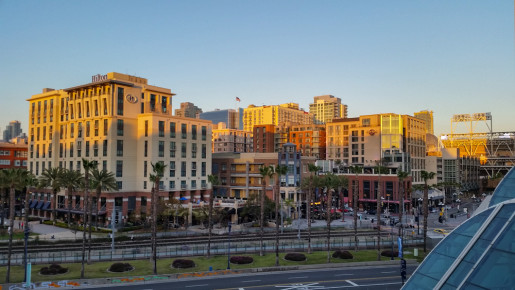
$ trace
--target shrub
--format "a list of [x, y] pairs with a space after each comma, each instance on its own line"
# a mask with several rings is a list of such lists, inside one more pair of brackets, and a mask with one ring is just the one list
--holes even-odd
[[40, 274], [45, 275], [52, 275], [63, 274], [67, 272], [68, 272], [68, 268], [61, 267], [60, 265], [56, 264], [52, 264], [48, 267], [44, 267], [40, 270]]
[[173, 261], [172, 266], [175, 268], [191, 268], [195, 267], [195, 263], [191, 260], [185, 259], [177, 259]]
[[306, 256], [304, 254], [300, 253], [287, 253], [284, 258], [287, 260], [292, 261], [304, 261], [306, 260]]
[[[381, 252], [381, 256], [388, 257], [392, 257], [392, 251], [390, 250], [385, 250]], [[398, 251], [394, 250], [393, 253], [393, 257], [398, 257], [399, 253]]]
[[128, 263], [124, 263], [119, 262], [112, 264], [108, 270], [108, 271], [113, 272], [125, 272], [133, 270], [133, 266]]
[[234, 264], [249, 264], [253, 262], [253, 258], [248, 256], [233, 256], [230, 258], [230, 262]]
[[333, 258], [348, 259], [353, 259], [353, 255], [348, 251], [344, 250], [336, 250], [332, 255]]

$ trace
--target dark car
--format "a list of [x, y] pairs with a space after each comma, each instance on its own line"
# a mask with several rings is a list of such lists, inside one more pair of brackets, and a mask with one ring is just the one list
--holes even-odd
[[376, 210], [372, 209], [373, 210], [368, 210], [368, 214], [373, 215], [374, 215], [376, 214]]

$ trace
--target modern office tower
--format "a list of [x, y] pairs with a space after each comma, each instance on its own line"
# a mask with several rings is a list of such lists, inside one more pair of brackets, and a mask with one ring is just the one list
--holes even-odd
[[[174, 95], [170, 89], [149, 85], [147, 79], [113, 72], [105, 75], [94, 75], [91, 82], [73, 87], [59, 90], [44, 89], [42, 94], [33, 95], [29, 100], [29, 170], [39, 177], [45, 169], [59, 167], [84, 173], [83, 160], [96, 161], [99, 169], [115, 173], [118, 190], [111, 192], [102, 192], [100, 199], [94, 202], [100, 210], [98, 216], [101, 224], [107, 223], [113, 209], [117, 214], [116, 218], [122, 222], [126, 221], [130, 218], [142, 218], [150, 213], [152, 164], [160, 162], [166, 166], [165, 173], [160, 182], [159, 198], [165, 200], [182, 197], [186, 200], [205, 200], [210, 196], [207, 178], [211, 169], [211, 121], [172, 116], [171, 100]], [[63, 188], [58, 194], [57, 210], [60, 218], [66, 214], [66, 192]], [[73, 193], [73, 207], [82, 207], [81, 192]], [[79, 212], [73, 218], [81, 219]]]
[[21, 134], [22, 134], [21, 124], [19, 121], [15, 120], [15, 121], [8, 122], [10, 123], [6, 126], [6, 128], [3, 132], [3, 141], [6, 142], [10, 142], [10, 140], [17, 137]]
[[17, 144], [2, 142], [0, 142], [0, 170], [4, 169], [13, 168], [20, 168], [27, 169], [27, 159], [28, 153], [27, 155], [28, 144]]
[[188, 102], [182, 102], [184, 103], [180, 103], [180, 108], [175, 110], [175, 116], [179, 117], [198, 118], [199, 118], [199, 116], [202, 112], [203, 111], [192, 103]]
[[313, 124], [313, 115], [308, 112], [299, 109], [299, 105], [295, 103], [285, 103], [287, 104], [263, 106], [258, 107], [251, 105], [244, 109], [244, 113], [243, 120], [244, 130], [252, 132], [255, 125], [279, 125], [283, 123], [289, 122], [293, 124]]
[[226, 124], [226, 128], [231, 129], [236, 129], [243, 130], [243, 116], [244, 108], [238, 108], [238, 110], [231, 109], [227, 109], [221, 110], [218, 109], [214, 111], [204, 112], [199, 115], [200, 119], [208, 120], [212, 121], [214, 125], [216, 125], [222, 122]]
[[314, 115], [315, 124], [325, 124], [329, 122], [336, 118], [347, 118], [347, 105], [341, 104], [341, 99], [335, 97], [331, 95], [323, 95], [314, 97], [314, 103], [310, 103], [309, 109], [310, 113]]
[[415, 114], [413, 115], [417, 118], [424, 120], [426, 125], [426, 127], [425, 125], [426, 133], [433, 135], [434, 135], [433, 120], [433, 111], [424, 110], [422, 111], [413, 113]]
[[387, 167], [399, 169], [411, 173], [414, 184], [421, 183], [420, 171], [425, 169], [425, 160], [426, 144], [425, 121], [408, 115], [389, 114], [366, 115], [355, 118], [338, 119], [327, 124], [326, 135], [327, 159], [340, 162], [343, 166], [358, 165], [366, 167], [374, 167], [381, 159]]
[[297, 145], [297, 150], [304, 156], [310, 156], [315, 157], [315, 159], [326, 159], [326, 125], [319, 125], [311, 124], [309, 125], [295, 125], [290, 128], [289, 137], [289, 142]]
[[225, 123], [219, 123], [219, 126], [214, 127], [212, 130], [212, 153], [229, 152], [237, 152], [242, 153], [249, 152], [253, 152], [253, 133], [242, 130], [225, 128]]

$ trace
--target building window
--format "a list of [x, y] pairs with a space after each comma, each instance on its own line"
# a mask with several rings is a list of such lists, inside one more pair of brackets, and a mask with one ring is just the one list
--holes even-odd
[[158, 156], [160, 157], [164, 157], [164, 149], [165, 145], [163, 144], [166, 142], [162, 141], [159, 141], [158, 146]]
[[175, 189], [175, 181], [169, 181], [169, 189]]
[[186, 154], [187, 148], [187, 143], [182, 142], [181, 145], [181, 156], [182, 158], [186, 158], [187, 152]]
[[192, 177], [196, 177], [196, 168], [197, 170], [196, 166], [197, 164], [196, 162], [192, 162], [191, 165], [191, 175]]
[[150, 109], [153, 113], [155, 111], [156, 103], [156, 96], [153, 94], [151, 94], [150, 97]]
[[123, 140], [117, 140], [117, 156], [121, 157], [122, 155], [123, 157]]
[[119, 119], [118, 121], [117, 119], [117, 136], [123, 136], [124, 134], [124, 121]]
[[94, 143], [93, 147], [94, 155], [93, 153], [94, 157], [98, 157], [98, 141], [95, 140]]
[[181, 177], [185, 177], [186, 175], [186, 163], [187, 162], [183, 161], [181, 163]]
[[148, 120], [145, 120], [144, 123], [144, 136], [147, 137], [148, 137]]
[[94, 136], [96, 136], [96, 138], [99, 134], [99, 120], [95, 120], [94, 123]]
[[147, 157], [148, 153], [148, 141], [144, 141], [144, 157]]
[[144, 177], [147, 177], [147, 170], [148, 172], [147, 165], [148, 167], [147, 161], [144, 161], [144, 166], [143, 164], [144, 170]]
[[192, 125], [192, 139], [195, 140], [197, 139], [197, 125]]
[[118, 89], [117, 100], [117, 114], [121, 116], [123, 116], [124, 110], [124, 88], [119, 87]]
[[105, 171], [107, 171], [107, 162], [108, 161], [104, 160], [102, 162], [102, 169]]
[[206, 162], [202, 162], [201, 165], [201, 174], [203, 177], [206, 176]]
[[170, 142], [170, 157], [173, 158], [177, 155], [175, 155], [176, 147], [176, 142]]
[[[74, 155], [74, 144], [75, 143], [71, 142], [69, 148], [70, 148], [69, 151], [69, 157], [73, 157]], [[45, 150], [46, 149], [43, 149], [43, 155]]]
[[192, 151], [191, 149], [192, 153], [192, 158], [196, 158], [197, 156], [197, 145], [196, 143], [192, 143]]
[[167, 111], [167, 97], [163, 96], [162, 97], [161, 105], [162, 109], [162, 113], [166, 113]]
[[207, 128], [206, 126], [202, 126], [202, 141], [206, 141], [207, 132]]
[[192, 189], [196, 189], [196, 180], [191, 180], [191, 187]]
[[171, 122], [170, 125], [170, 138], [175, 138], [176, 136], [176, 124], [175, 122]]
[[[77, 157], [81, 157], [82, 143], [82, 141], [77, 141]], [[49, 156], [50, 158], [52, 154], [51, 149], [51, 145], [50, 143], [49, 150]]]
[[207, 148], [206, 144], [202, 144], [202, 156], [200, 157], [205, 158], [206, 158], [207, 152]]
[[187, 124], [181, 124], [181, 137], [182, 139], [186, 139], [187, 137]]
[[169, 177], [175, 177], [175, 161], [170, 161], [169, 168], [170, 166], [169, 171]]
[[103, 114], [106, 115], [108, 114], [107, 99], [105, 98], [103, 98]]
[[164, 121], [159, 121], [158, 123], [159, 137], [164, 137], [165, 123]]
[[90, 141], [86, 141], [85, 146], [85, 157], [89, 157], [89, 151], [90, 145]]
[[86, 124], [86, 137], [89, 137], [90, 135], [90, 121], [87, 121]]
[[122, 189], [122, 181], [118, 181], [116, 182], [117, 184], [117, 189], [120, 190]]
[[105, 157], [107, 156], [108, 148], [108, 142], [107, 140], [103, 140], [103, 156]]
[[117, 160], [116, 163], [116, 177], [122, 177], [123, 175], [123, 161], [121, 160]]
[[[74, 138], [74, 123], [71, 123], [70, 126], [70, 138]], [[45, 140], [46, 136], [45, 137], [46, 133], [46, 127], [43, 127], [43, 140]]]

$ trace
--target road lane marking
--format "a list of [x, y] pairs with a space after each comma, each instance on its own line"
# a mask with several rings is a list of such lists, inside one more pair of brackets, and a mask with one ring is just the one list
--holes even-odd
[[256, 282], [260, 282], [262, 280], [250, 280], [246, 281], [241, 281], [244, 283]]
[[345, 281], [353, 286], [359, 286], [359, 285], [349, 280], [345, 280]]
[[301, 279], [308, 278], [308, 276], [302, 276], [298, 277], [290, 277], [287, 279]]
[[208, 286], [208, 284], [203, 284], [201, 285], [194, 285], [184, 286], [188, 288], [191, 287], [199, 287]]
[[395, 273], [398, 271], [389, 271], [385, 272], [381, 272], [379, 273], [386, 274]]
[[346, 273], [348, 274], [336, 274], [333, 276], [350, 276], [355, 274]]

